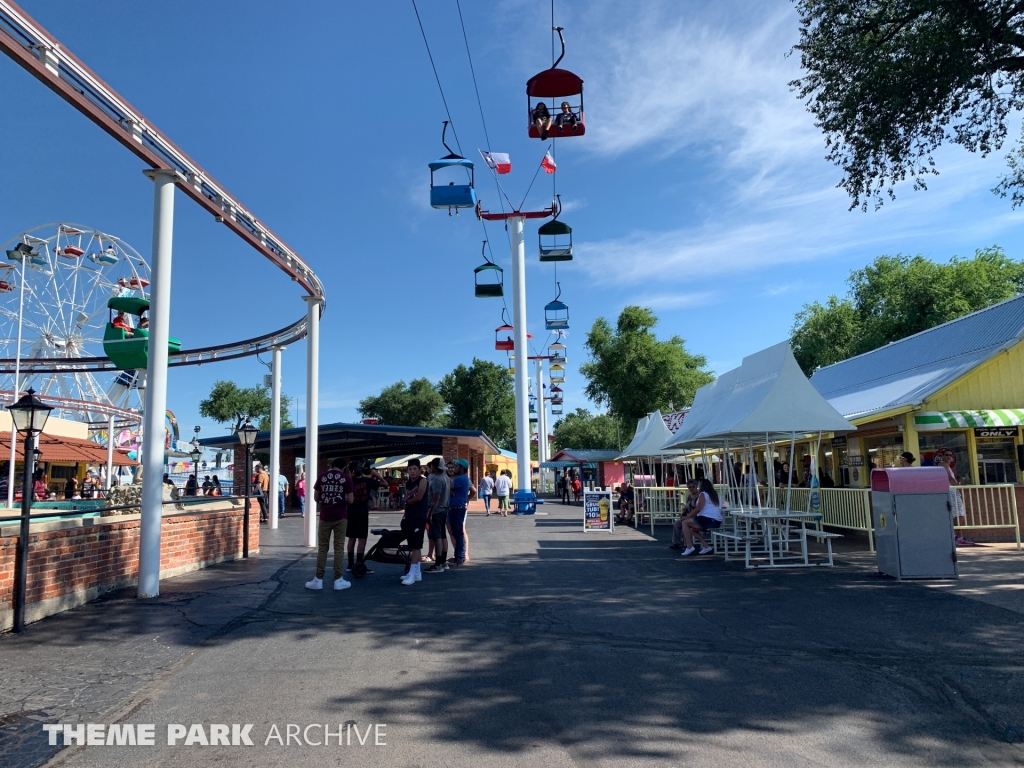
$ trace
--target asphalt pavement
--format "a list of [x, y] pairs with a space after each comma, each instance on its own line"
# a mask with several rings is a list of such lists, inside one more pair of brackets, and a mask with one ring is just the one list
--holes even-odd
[[[1001, 594], [1018, 586], [1024, 556], [1000, 549], [1001, 579], [970, 576], [952, 588], [880, 578], [867, 554], [839, 552], [836, 567], [753, 572], [712, 557], [681, 559], [665, 546], [666, 526], [655, 541], [641, 529], [583, 533], [580, 508], [547, 503], [538, 516], [469, 518], [471, 564], [401, 587], [399, 566], [381, 565], [346, 591], [311, 592], [302, 586], [312, 575], [314, 555], [301, 545], [299, 518], [285, 518], [277, 532], [264, 531], [260, 556], [167, 580], [158, 599], [138, 602], [130, 589], [33, 625], [22, 636], [0, 636], [0, 728], [0, 765], [7, 766], [362, 766], [940, 766], [1024, 764], [1024, 614]], [[155, 734], [153, 746], [50, 746], [43, 723], [151, 724]], [[397, 526], [398, 513], [375, 513], [372, 525]], [[238, 746], [203, 746], [221, 734]], [[987, 554], [970, 552], [971, 564]]]

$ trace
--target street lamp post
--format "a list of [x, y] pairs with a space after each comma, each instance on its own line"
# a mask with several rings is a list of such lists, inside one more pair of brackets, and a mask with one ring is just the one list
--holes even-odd
[[195, 434], [191, 442], [191, 447], [190, 456], [193, 462], [194, 478], [194, 487], [195, 495], [199, 496], [198, 471], [198, 464], [203, 452], [202, 446], [198, 442], [198, 434], [201, 428], [201, 426], [194, 426]]
[[243, 517], [243, 558], [249, 558], [249, 516], [251, 489], [252, 480], [251, 475], [252, 469], [251, 450], [255, 442], [258, 431], [246, 418], [245, 423], [238, 429], [236, 434], [245, 451], [245, 469], [244, 473], [245, 493], [245, 501]]
[[32, 477], [34, 472], [35, 440], [42, 431], [52, 408], [44, 404], [36, 397], [33, 389], [29, 388], [26, 394], [8, 408], [18, 433], [24, 435], [24, 454], [23, 493], [19, 540], [15, 564], [14, 632], [20, 632], [24, 629], [27, 591], [28, 549], [30, 530], [30, 516], [33, 491]]

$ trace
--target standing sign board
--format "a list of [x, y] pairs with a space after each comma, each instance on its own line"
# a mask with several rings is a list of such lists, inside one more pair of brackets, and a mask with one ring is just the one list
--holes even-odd
[[614, 522], [612, 512], [612, 497], [611, 490], [588, 489], [583, 492], [584, 516], [584, 531], [602, 531], [613, 532]]

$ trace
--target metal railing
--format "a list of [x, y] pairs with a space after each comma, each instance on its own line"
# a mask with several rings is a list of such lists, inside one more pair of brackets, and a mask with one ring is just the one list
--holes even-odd
[[962, 498], [965, 517], [956, 517], [954, 521], [955, 530], [959, 533], [980, 530], [1012, 529], [1014, 533], [1017, 549], [1021, 550], [1021, 540], [1015, 490], [1015, 486], [1011, 484], [994, 484], [986, 485], [958, 486], [956, 489]]

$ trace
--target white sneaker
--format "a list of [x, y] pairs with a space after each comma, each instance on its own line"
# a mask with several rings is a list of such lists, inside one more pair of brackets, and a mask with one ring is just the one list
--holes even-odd
[[682, 552], [680, 556], [692, 556], [696, 550], [693, 546], [687, 548]]
[[702, 548], [699, 553], [701, 555], [705, 555], [713, 553], [713, 548], [709, 546]]
[[414, 584], [417, 580], [414, 575], [411, 571], [400, 579], [401, 584], [407, 586]]
[[312, 590], [323, 590], [323, 583], [322, 579], [314, 577], [311, 581], [306, 582], [305, 587]]
[[344, 579], [344, 577], [340, 577], [334, 581], [334, 589], [338, 591], [346, 589], [352, 586], [351, 582]]

